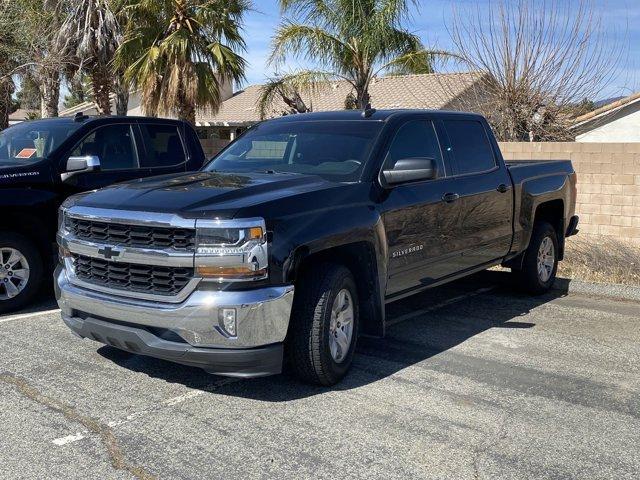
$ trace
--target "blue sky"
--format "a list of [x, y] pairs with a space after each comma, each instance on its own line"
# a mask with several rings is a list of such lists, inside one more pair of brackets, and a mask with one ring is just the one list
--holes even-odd
[[[618, 42], [623, 36], [629, 52], [617, 77], [602, 93], [602, 98], [623, 95], [627, 95], [634, 91], [640, 90], [640, 0], [593, 0], [595, 14], [602, 16], [603, 23], [607, 31], [617, 32]], [[281, 19], [277, 0], [254, 0], [255, 11], [246, 16], [245, 35], [248, 46], [248, 50], [245, 56], [249, 63], [247, 78], [247, 84], [263, 83], [267, 75], [273, 74], [273, 70], [266, 65], [271, 37]], [[490, 0], [419, 0], [420, 8], [413, 13], [411, 22], [408, 26], [409, 30], [419, 35], [427, 46], [445, 49], [451, 49], [448, 32], [445, 26], [451, 21], [453, 5], [471, 5], [474, 9], [476, 5], [490, 4]]]

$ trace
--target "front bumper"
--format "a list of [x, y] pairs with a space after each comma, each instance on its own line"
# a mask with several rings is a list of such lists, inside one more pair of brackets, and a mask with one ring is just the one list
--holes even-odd
[[[287, 332], [293, 299], [293, 286], [273, 287], [243, 291], [220, 291], [196, 289], [181, 303], [162, 303], [103, 293], [75, 285], [69, 279], [64, 268], [60, 266], [55, 271], [55, 289], [63, 320], [76, 334], [125, 350], [188, 365], [200, 367], [211, 373], [245, 377], [280, 373], [282, 362], [282, 344]], [[218, 313], [221, 308], [235, 308], [237, 313], [237, 336], [231, 337], [220, 327]]]

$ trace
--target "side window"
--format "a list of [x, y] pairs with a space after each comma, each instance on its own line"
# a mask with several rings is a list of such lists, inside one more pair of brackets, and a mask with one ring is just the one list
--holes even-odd
[[98, 157], [103, 171], [111, 170], [134, 169], [138, 169], [138, 157], [133, 133], [130, 125], [118, 124], [98, 128], [81, 140], [71, 152], [71, 156], [82, 156], [93, 155]]
[[445, 120], [444, 125], [448, 135], [450, 142], [451, 151], [457, 166], [457, 174], [465, 174], [482, 172], [495, 168], [496, 164], [494, 154], [489, 139], [483, 126], [480, 122], [469, 120]]
[[408, 122], [400, 127], [395, 136], [389, 148], [385, 161], [385, 168], [392, 168], [398, 160], [410, 158], [416, 158], [427, 157], [435, 159], [438, 177], [444, 176], [443, 160], [437, 136], [432, 122], [419, 120]]
[[146, 156], [141, 162], [142, 166], [147, 168], [158, 167], [167, 167], [183, 164], [186, 160], [183, 144], [179, 134], [178, 127], [174, 125], [150, 124], [140, 124], [145, 144]]

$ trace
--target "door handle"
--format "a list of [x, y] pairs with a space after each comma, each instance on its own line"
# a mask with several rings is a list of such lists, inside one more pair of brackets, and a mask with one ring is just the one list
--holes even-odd
[[509, 187], [505, 184], [501, 184], [497, 187], [497, 191], [501, 193], [506, 193], [509, 189]]
[[446, 203], [452, 203], [459, 199], [460, 197], [460, 195], [456, 193], [446, 193], [448, 194], [444, 194], [442, 198], [442, 201]]

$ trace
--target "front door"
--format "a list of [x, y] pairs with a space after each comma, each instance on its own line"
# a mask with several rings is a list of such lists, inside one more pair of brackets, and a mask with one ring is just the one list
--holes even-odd
[[399, 127], [385, 157], [384, 168], [390, 168], [400, 159], [423, 157], [433, 158], [436, 162], [437, 172], [436, 179], [399, 185], [386, 191], [383, 203], [383, 219], [389, 248], [387, 298], [415, 288], [427, 285], [458, 270], [457, 244], [452, 223], [452, 213], [455, 206], [442, 201], [444, 195], [452, 188], [453, 180], [450, 176], [450, 166], [443, 156], [433, 123], [429, 120], [411, 120]]
[[67, 157], [76, 156], [97, 156], [100, 162], [100, 170], [90, 172], [79, 172], [63, 182], [66, 193], [71, 194], [101, 188], [119, 182], [133, 179], [149, 175], [148, 170], [140, 167], [140, 157], [143, 151], [140, 145], [141, 141], [135, 123], [117, 123], [95, 128], [76, 144], [64, 158], [62, 168], [63, 172]]

